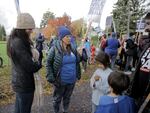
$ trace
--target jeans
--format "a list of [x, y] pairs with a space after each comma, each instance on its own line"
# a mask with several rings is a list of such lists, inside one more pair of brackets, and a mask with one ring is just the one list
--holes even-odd
[[82, 65], [85, 72], [87, 68], [87, 62], [86, 61], [82, 61]]
[[113, 55], [110, 57], [111, 61], [111, 69], [114, 69], [115, 67], [115, 63], [117, 55]]
[[55, 86], [53, 97], [54, 98], [53, 105], [55, 113], [58, 113], [59, 111], [60, 106], [62, 98], [63, 100], [63, 112], [67, 112], [69, 107], [70, 99], [71, 96], [74, 88], [75, 84], [64, 84], [66, 85], [61, 85], [58, 87]]
[[15, 112], [13, 113], [31, 113], [31, 109], [34, 96], [34, 92], [30, 93], [16, 93], [15, 109]]

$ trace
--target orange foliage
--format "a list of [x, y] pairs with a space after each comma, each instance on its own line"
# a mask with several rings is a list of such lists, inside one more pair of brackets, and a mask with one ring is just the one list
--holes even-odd
[[44, 28], [43, 29], [43, 33], [46, 39], [47, 37], [49, 39], [52, 35], [56, 35], [57, 33], [57, 27], [59, 26], [66, 25], [64, 26], [69, 26], [71, 23], [71, 18], [69, 16], [65, 15], [62, 17], [58, 17], [54, 19], [49, 19], [48, 22], [47, 26]]
[[50, 39], [50, 38], [52, 35], [56, 35], [56, 31], [55, 27], [51, 26], [53, 25], [48, 25], [44, 28], [43, 28], [42, 32], [43, 32], [45, 38]]
[[83, 19], [78, 19], [80, 20], [76, 20], [71, 23], [71, 26], [70, 24], [72, 34], [76, 36], [77, 37], [82, 33], [83, 21]]

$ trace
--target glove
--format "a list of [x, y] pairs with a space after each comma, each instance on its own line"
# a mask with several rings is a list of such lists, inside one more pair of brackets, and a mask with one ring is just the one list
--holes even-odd
[[52, 76], [48, 76], [47, 74], [47, 78], [46, 76], [48, 82], [52, 84], [56, 83], [55, 82], [55, 78]]
[[56, 87], [57, 87], [57, 88], [61, 86], [61, 83], [56, 81], [52, 84]]

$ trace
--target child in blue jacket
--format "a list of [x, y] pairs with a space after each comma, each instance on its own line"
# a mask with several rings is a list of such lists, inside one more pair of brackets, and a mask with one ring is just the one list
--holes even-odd
[[122, 96], [122, 92], [128, 88], [130, 81], [128, 76], [122, 73], [115, 71], [116, 72], [112, 72], [109, 76], [108, 79], [108, 83], [110, 87], [110, 89], [111, 91], [109, 95], [103, 96], [100, 98], [99, 105], [97, 108], [96, 112], [94, 113], [137, 113], [136, 108], [136, 107], [135, 103], [133, 99], [127, 96], [123, 95]]

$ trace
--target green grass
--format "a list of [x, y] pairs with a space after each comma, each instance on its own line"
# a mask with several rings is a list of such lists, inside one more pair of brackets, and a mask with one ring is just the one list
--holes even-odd
[[3, 65], [8, 65], [9, 63], [9, 59], [7, 55], [6, 46], [7, 44], [6, 43], [8, 42], [4, 41], [0, 41], [0, 57], [2, 57], [3, 61]]
[[[14, 91], [12, 91], [11, 82], [11, 68], [10, 66], [6, 66], [2, 68], [0, 68], [0, 106], [3, 105], [7, 105], [9, 103], [13, 103], [15, 98], [14, 97]], [[43, 84], [43, 93], [44, 95], [48, 95], [52, 93], [54, 91], [52, 91], [53, 89], [51, 84], [47, 82], [46, 77], [46, 70], [44, 66], [40, 71], [42, 86]], [[96, 66], [97, 65], [89, 65], [86, 72], [82, 73], [81, 78], [81, 80], [77, 82], [77, 84], [75, 85], [79, 86], [86, 82], [90, 80], [91, 76], [95, 70]]]

